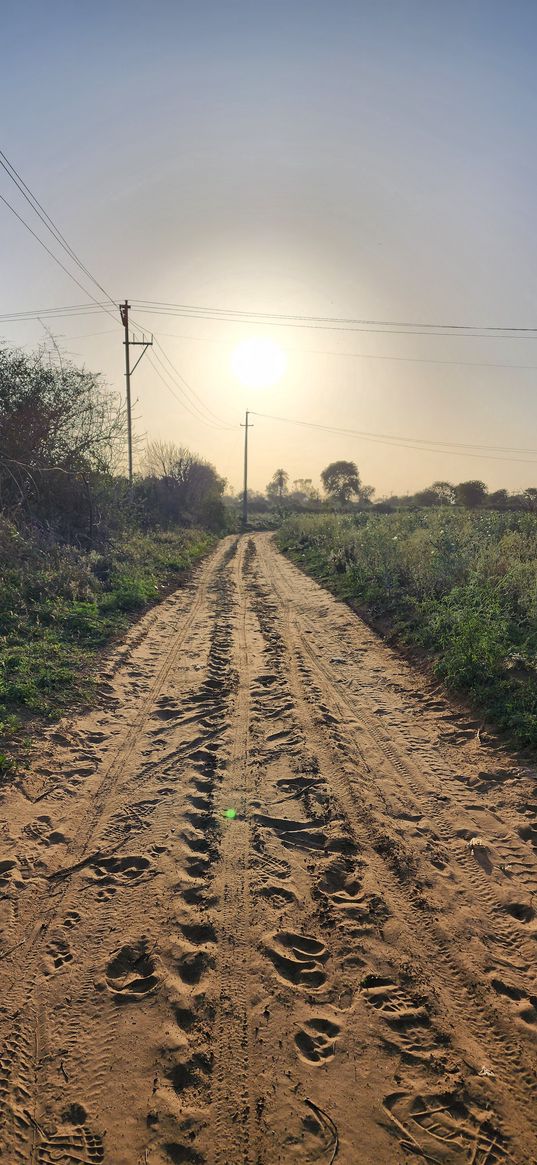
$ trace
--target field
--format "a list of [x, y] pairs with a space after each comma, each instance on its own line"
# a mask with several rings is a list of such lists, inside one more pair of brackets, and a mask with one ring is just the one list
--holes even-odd
[[487, 720], [508, 733], [519, 746], [537, 746], [537, 516], [533, 514], [477, 512], [446, 509], [382, 515], [289, 517], [278, 534], [279, 547], [296, 563], [399, 643], [425, 652], [433, 662], [435, 672], [451, 690], [463, 693]]

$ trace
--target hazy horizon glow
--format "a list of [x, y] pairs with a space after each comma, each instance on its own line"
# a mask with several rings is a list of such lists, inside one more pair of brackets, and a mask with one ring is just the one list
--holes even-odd
[[[97, 0], [91, 7], [32, 1], [4, 12], [3, 109], [9, 111], [0, 145], [111, 297], [163, 302], [286, 315], [534, 327], [537, 295], [537, 236], [535, 230], [537, 76], [534, 65], [537, 10], [529, 0], [436, 4], [423, 0], [335, 1], [277, 0], [272, 4], [132, 0], [129, 10]], [[537, 483], [537, 453], [505, 453], [505, 446], [528, 449], [537, 421], [535, 336], [484, 338], [357, 331], [158, 315], [137, 308], [135, 318], [158, 338], [164, 350], [212, 415], [179, 404], [146, 358], [133, 377], [138, 435], [184, 443], [211, 460], [236, 490], [241, 487], [242, 429], [244, 409], [409, 439], [406, 449], [371, 439], [298, 428], [259, 418], [251, 436], [251, 486], [262, 489], [280, 464], [295, 478], [318, 478], [323, 467], [334, 458], [352, 459], [379, 494], [412, 492], [436, 479], [483, 478], [491, 488], [519, 488]], [[0, 313], [80, 303], [84, 296], [1, 204], [0, 237], [4, 266]], [[116, 391], [124, 392], [122, 334], [119, 313], [50, 322], [65, 352], [101, 372]], [[286, 374], [254, 389], [256, 360], [240, 381], [233, 370], [233, 352], [253, 338], [267, 340], [286, 356]], [[2, 324], [0, 336], [6, 343], [33, 346], [47, 338], [41, 323]], [[422, 449], [421, 440], [498, 446], [485, 456]], [[5, 174], [0, 189], [48, 243], [52, 243]], [[232, 428], [214, 428], [214, 414]]]

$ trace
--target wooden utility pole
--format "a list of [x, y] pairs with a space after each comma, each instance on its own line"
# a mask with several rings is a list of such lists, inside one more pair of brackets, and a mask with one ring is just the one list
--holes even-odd
[[[128, 438], [128, 472], [129, 484], [132, 485], [133, 475], [133, 454], [132, 429], [131, 385], [130, 380], [131, 376], [148, 347], [153, 344], [153, 338], [147, 341], [144, 336], [142, 340], [131, 339], [129, 335], [129, 304], [126, 299], [119, 307], [121, 318], [124, 328], [125, 366]], [[130, 346], [140, 346], [143, 350], [131, 370], [130, 364]]]
[[249, 428], [253, 427], [249, 422], [249, 410], [246, 410], [245, 417], [245, 424], [240, 426], [245, 429], [244, 458], [244, 480], [243, 503], [243, 518], [242, 520], [244, 529], [246, 529], [248, 520], [248, 432]]

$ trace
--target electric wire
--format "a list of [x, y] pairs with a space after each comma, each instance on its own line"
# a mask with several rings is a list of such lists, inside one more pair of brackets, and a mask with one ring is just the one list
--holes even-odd
[[0, 164], [19, 190], [34, 212], [59, 244], [85, 275], [89, 278], [111, 303], [113, 307], [117, 308], [115, 301], [78, 256], [40, 202], [4, 153], [0, 149]]
[[159, 378], [170, 393], [175, 399], [184, 409], [188, 414], [198, 421], [210, 428], [221, 430], [222, 426], [213, 425], [210, 421], [206, 420], [201, 414], [196, 414], [189, 406], [185, 397], [180, 397], [169, 381], [165, 378], [167, 374], [164, 365], [162, 365], [162, 372], [152, 358], [148, 357], [149, 363], [153, 371]]
[[[190, 403], [199, 415], [200, 419], [205, 420], [201, 411], [202, 408], [208, 416], [205, 422], [221, 429], [233, 429], [237, 426], [231, 425], [216, 414], [202, 399], [172, 362], [157, 337], [153, 332], [152, 339], [153, 356], [158, 362], [176, 386], [180, 393], [188, 400], [190, 397]], [[133, 325], [144, 335], [145, 333], [144, 325], [139, 321], [132, 320]], [[167, 364], [167, 369], [158, 353], [159, 351]], [[154, 348], [158, 349], [157, 353]]]
[[0, 322], [6, 323], [31, 321], [46, 316], [55, 316], [68, 318], [71, 316], [96, 315], [101, 314], [106, 308], [107, 304], [96, 304], [91, 303], [80, 305], [72, 305], [68, 307], [56, 308], [46, 308], [40, 309], [0, 314]]
[[329, 325], [349, 325], [362, 328], [401, 328], [419, 329], [425, 332], [441, 329], [447, 332], [480, 333], [516, 333], [533, 335], [537, 333], [537, 327], [505, 325], [493, 325], [438, 323], [427, 323], [412, 321], [363, 319], [339, 316], [319, 316], [296, 313], [273, 313], [261, 311], [220, 308], [210, 308], [199, 305], [181, 304], [174, 304], [164, 301], [135, 301], [137, 306], [146, 310], [153, 310], [165, 308], [186, 314], [201, 314], [211, 318], [216, 317], [230, 319], [281, 321], [295, 321], [302, 324]]
[[[475, 361], [404, 356], [386, 354], [349, 352], [323, 349], [291, 348], [289, 350], [301, 355], [329, 355], [337, 358], [438, 365], [530, 371], [537, 370], [537, 364], [526, 364], [497, 361]], [[37, 320], [42, 317], [77, 317], [87, 315], [97, 315], [107, 307], [104, 303], [98, 307], [88, 303], [87, 305], [72, 305], [68, 307], [52, 308], [22, 312], [0, 314], [0, 323], [13, 323]], [[228, 341], [212, 337], [162, 332], [158, 334], [169, 338], [214, 344], [224, 344]], [[132, 321], [134, 327], [141, 329], [141, 326]]]
[[167, 355], [158, 338], [154, 336], [154, 342], [160, 352], [175, 375], [193, 399], [192, 403], [197, 402], [205, 411], [220, 427], [229, 428], [235, 428], [216, 414], [209, 406], [207, 406], [199, 395], [192, 387], [183, 375], [178, 370]]
[[[181, 392], [180, 386], [172, 381], [170, 385], [171, 377], [163, 363], [157, 355], [154, 353], [148, 357], [149, 363], [153, 370], [171, 394], [190, 416], [210, 428], [221, 430], [225, 426], [217, 425], [203, 417], [200, 411], [194, 412], [185, 394], [178, 395], [176, 388]], [[157, 360], [158, 364], [154, 362]]]
[[[109, 293], [81, 260], [36, 196], [4, 153], [0, 150], [0, 165], [50, 234], [56, 243], [60, 245], [68, 257], [108, 300], [114, 309], [114, 322], [116, 322], [117, 305]], [[155, 342], [172, 371], [184, 401], [190, 399], [192, 415], [198, 414], [199, 418], [206, 424], [214, 424], [216, 420], [218, 427], [229, 427], [207, 407], [198, 395], [174, 366], [157, 339]], [[110, 311], [91, 294], [56, 256], [6, 198], [0, 196], [5, 204], [47, 252], [77, 284], [99, 308], [111, 315]], [[154, 358], [166, 372], [165, 366], [156, 352]], [[213, 422], [204, 418], [202, 409], [215, 420]]]
[[[537, 369], [537, 364], [515, 364], [506, 362], [486, 361], [469, 361], [452, 359], [448, 360], [433, 358], [395, 356], [397, 355], [350, 352], [321, 349], [299, 348], [289, 348], [286, 344], [286, 351], [295, 353], [299, 355], [327, 355], [339, 358], [426, 364], [483, 368], [518, 369], [528, 371]], [[184, 334], [161, 332], [160, 335], [169, 338], [221, 345], [226, 345], [227, 341], [222, 339]]]
[[[389, 321], [373, 321], [375, 327], [361, 326], [317, 325], [314, 316], [311, 323], [289, 322], [280, 326], [310, 327], [319, 330], [366, 333], [376, 335], [429, 335], [448, 338], [453, 337], [481, 339], [528, 340], [537, 339], [537, 329], [517, 327], [493, 328], [476, 330], [470, 325], [458, 325], [458, 331], [454, 331], [456, 325], [424, 325], [418, 330], [393, 330]], [[270, 326], [273, 321], [270, 316], [262, 317], [253, 313], [247, 319], [237, 313], [229, 314], [226, 309], [188, 309], [178, 305], [172, 310], [162, 310], [152, 306], [143, 306], [143, 301], [132, 300], [132, 306], [149, 314], [155, 314], [173, 318], [195, 318], [213, 320], [217, 322], [238, 322], [261, 326]], [[107, 305], [92, 298], [93, 303], [85, 305], [71, 305], [67, 308], [52, 308], [0, 314], [1, 322], [15, 322], [45, 315], [82, 314], [107, 310]], [[370, 359], [413, 360], [413, 357], [379, 356], [371, 354]], [[532, 365], [504, 364], [493, 362], [491, 366], [528, 368]], [[459, 363], [472, 365], [476, 362], [456, 361], [438, 361], [445, 364]], [[341, 355], [359, 355], [361, 354], [330, 352], [326, 354]], [[429, 330], [443, 326], [450, 331]], [[438, 362], [424, 359], [418, 362]], [[201, 340], [207, 337], [194, 337]], [[485, 361], [481, 366], [487, 366]]]
[[494, 332], [474, 332], [462, 333], [451, 331], [426, 331], [422, 329], [397, 329], [386, 327], [375, 327], [328, 325], [311, 323], [289, 322], [256, 318], [244, 319], [237, 316], [226, 316], [189, 311], [176, 311], [157, 309], [141, 306], [144, 314], [154, 314], [172, 318], [193, 318], [261, 327], [276, 327], [336, 332], [347, 334], [394, 335], [440, 337], [452, 339], [458, 338], [518, 341], [533, 341], [537, 339], [537, 333], [530, 329], [527, 334]]
[[[49, 255], [62, 269], [68, 276], [96, 305], [101, 306], [95, 298], [83, 285], [76, 277], [50, 249], [40, 237], [4, 196], [0, 193], [0, 199], [38, 242]], [[101, 310], [107, 310], [106, 308]]]
[[[444, 453], [483, 460], [500, 460], [512, 463], [537, 464], [537, 458], [504, 457], [499, 451], [509, 452], [511, 447], [445, 442], [385, 434], [381, 434], [335, 426], [261, 413], [250, 410], [251, 415], [278, 422], [301, 426], [338, 435], [344, 435], [394, 447], [410, 449], [423, 452]], [[537, 449], [513, 447], [512, 452], [519, 453], [537, 453]], [[483, 450], [478, 453], [470, 451], [475, 449]]]

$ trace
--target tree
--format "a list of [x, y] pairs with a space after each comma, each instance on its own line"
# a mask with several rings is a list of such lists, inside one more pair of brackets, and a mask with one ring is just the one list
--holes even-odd
[[299, 507], [306, 507], [319, 502], [319, 491], [313, 486], [312, 479], [306, 479], [302, 478], [293, 480], [293, 488], [288, 495], [290, 504]]
[[147, 444], [143, 461], [143, 469], [145, 476], [159, 478], [174, 477], [177, 473], [177, 469], [184, 456], [191, 457], [188, 451], [180, 448], [174, 443], [155, 439]]
[[321, 472], [321, 478], [326, 494], [341, 506], [347, 505], [352, 496], [359, 496], [361, 487], [360, 477], [356, 464], [348, 461], [340, 460], [330, 464]]
[[361, 485], [359, 493], [359, 502], [363, 504], [367, 504], [371, 503], [373, 496], [375, 492], [375, 487], [368, 485]]
[[414, 504], [420, 507], [431, 507], [439, 504], [439, 498], [437, 493], [433, 487], [431, 487], [417, 492], [414, 496]]
[[184, 448], [169, 442], [152, 442], [147, 445], [144, 466], [146, 475], [136, 481], [136, 496], [150, 521], [165, 525], [202, 523], [212, 529], [220, 529], [224, 524], [224, 509], [222, 498], [226, 482], [218, 474], [212, 465]]
[[532, 512], [537, 512], [537, 487], [529, 487], [524, 490], [522, 497], [526, 508]]
[[431, 487], [437, 496], [438, 504], [449, 505], [453, 504], [455, 496], [455, 487], [450, 483], [446, 481], [435, 481]]
[[288, 473], [284, 469], [280, 468], [275, 471], [271, 480], [268, 484], [266, 489], [267, 495], [270, 499], [276, 499], [281, 502], [284, 496], [287, 492], [287, 488], [289, 477]]
[[[115, 490], [111, 477], [124, 451], [126, 424], [125, 407], [103, 384], [99, 376], [62, 359], [58, 351], [59, 364], [54, 364], [44, 348], [31, 355], [2, 348], [0, 352], [0, 509], [16, 520], [37, 522], [56, 532], [60, 537], [92, 542], [96, 526], [103, 521], [107, 495]], [[108, 518], [114, 518], [114, 505], [108, 504]]]
[[314, 486], [311, 478], [302, 478], [293, 480], [293, 494], [297, 494], [301, 495], [306, 499], [317, 499], [319, 495], [317, 490]]
[[503, 488], [495, 491], [489, 495], [487, 500], [489, 508], [496, 509], [506, 509], [509, 504], [509, 495], [507, 489]]
[[487, 487], [482, 481], [476, 480], [471, 480], [457, 484], [455, 487], [455, 499], [457, 504], [470, 508], [477, 508], [483, 504], [487, 496]]

